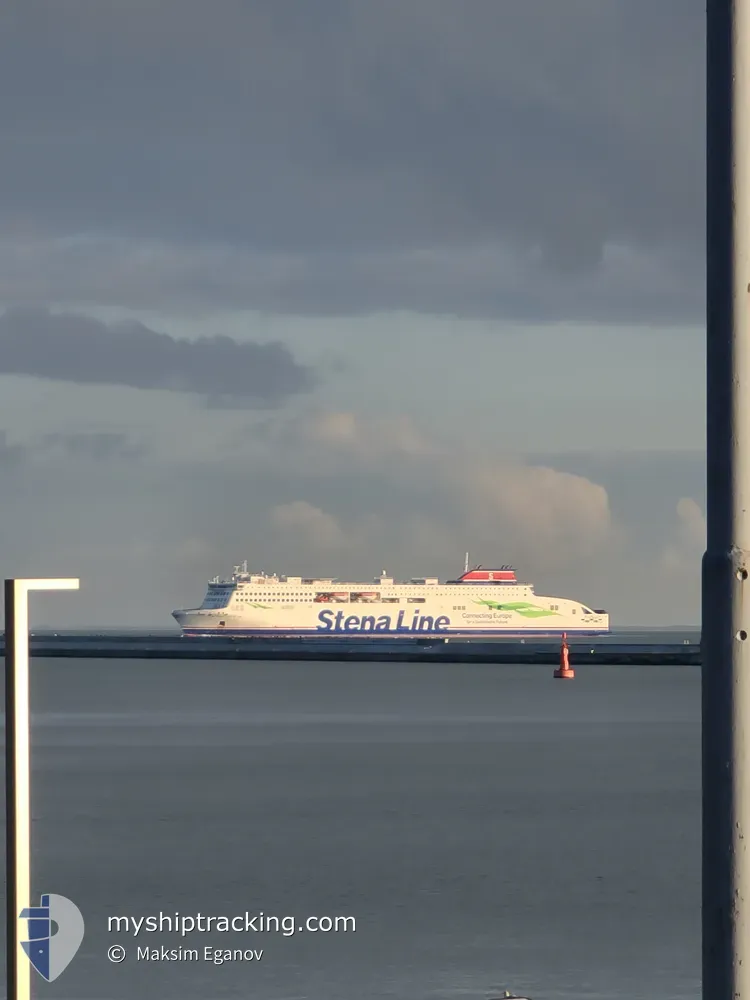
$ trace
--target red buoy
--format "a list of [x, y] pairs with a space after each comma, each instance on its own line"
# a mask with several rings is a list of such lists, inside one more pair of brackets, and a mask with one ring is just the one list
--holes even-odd
[[562, 637], [560, 653], [560, 665], [554, 672], [554, 678], [571, 679], [575, 678], [575, 673], [569, 662], [569, 649], [567, 639], [567, 634], [563, 632]]

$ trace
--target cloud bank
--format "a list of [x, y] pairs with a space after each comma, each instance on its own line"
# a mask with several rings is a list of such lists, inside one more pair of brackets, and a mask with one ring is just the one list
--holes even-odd
[[[492, 454], [449, 445], [403, 417], [374, 420], [353, 413], [319, 411], [292, 419], [281, 414], [245, 418], [244, 432], [225, 442], [220, 428], [214, 443], [207, 434], [184, 459], [149, 450], [147, 439], [57, 435], [22, 445], [6, 443], [12, 454], [13, 474], [0, 477], [1, 499], [15, 530], [2, 538], [3, 559], [10, 575], [81, 575], [88, 595], [77, 624], [169, 625], [171, 608], [201, 601], [206, 579], [247, 558], [254, 567], [282, 572], [370, 579], [384, 569], [400, 578], [423, 574], [449, 578], [462, 568], [466, 550], [477, 563], [509, 562], [542, 593], [568, 595], [610, 611], [614, 625], [684, 623], [698, 620], [703, 513], [698, 500], [669, 493], [667, 482], [638, 473], [654, 463], [623, 457], [609, 471], [590, 460], [587, 475], [561, 466], [565, 459], [537, 461], [497, 450]], [[698, 455], [683, 476], [686, 486], [701, 486], [702, 458]], [[629, 503], [616, 478], [641, 484]], [[84, 496], [96, 497], [95, 504], [81, 504]]]
[[206, 337], [195, 341], [180, 340], [136, 322], [109, 324], [80, 314], [54, 313], [42, 308], [8, 309], [0, 317], [0, 374], [21, 375], [79, 384], [113, 385], [152, 390], [157, 389], [205, 395], [210, 398], [232, 400], [247, 405], [273, 406], [296, 394], [309, 391], [314, 383], [311, 371], [296, 362], [286, 347], [278, 343], [261, 344], [240, 343], [225, 336]]
[[[528, 572], [550, 573], [574, 561], [580, 566], [617, 548], [621, 534], [604, 488], [586, 477], [528, 463], [512, 455], [477, 453], [436, 441], [406, 418], [364, 419], [350, 412], [323, 412], [279, 423], [278, 436], [272, 439], [272, 453], [292, 464], [306, 480], [310, 496], [296, 498], [286, 510], [304, 517], [308, 539], [324, 549], [327, 537], [338, 550], [346, 538], [350, 553], [362, 553], [363, 543], [369, 552], [414, 551], [414, 558], [447, 568], [448, 560], [456, 561], [467, 547], [485, 562], [516, 561]], [[350, 481], [334, 508], [322, 506], [317, 499], [326, 482], [330, 484], [329, 497], [345, 479]]]
[[[572, 319], [613, 317], [703, 322], [705, 10], [698, 0], [503, 0], [382, 2], [319, 0], [312, 15], [274, 0], [222, 3], [220, 13], [198, 0], [99, 4], [41, 0], [7, 17], [0, 42], [0, 89], [4, 127], [0, 219], [17, 282], [39, 302], [75, 293], [130, 306], [171, 297], [189, 303], [226, 301], [279, 312], [360, 313], [394, 308], [486, 316]], [[33, 247], [31, 258], [13, 247]]]
[[455, 315], [470, 319], [607, 321], [616, 323], [675, 322], [695, 323], [705, 303], [701, 255], [691, 259], [682, 248], [666, 252], [607, 244], [596, 267], [569, 272], [551, 270], [533, 248], [523, 253], [497, 240], [484, 243], [373, 251], [272, 252], [240, 246], [192, 245], [104, 238], [71, 241], [48, 237], [0, 240], [0, 301], [41, 304], [112, 306], [136, 310], [159, 310], [192, 315], [220, 310], [245, 310], [303, 316], [357, 316], [383, 311], [421, 312]]

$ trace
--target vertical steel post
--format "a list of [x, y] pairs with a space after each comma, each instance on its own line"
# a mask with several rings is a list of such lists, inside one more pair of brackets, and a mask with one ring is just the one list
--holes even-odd
[[19, 966], [17, 951], [18, 947], [17, 921], [19, 912], [18, 869], [16, 853], [18, 844], [16, 798], [16, 775], [17, 767], [15, 722], [16, 718], [16, 672], [14, 668], [16, 631], [15, 626], [15, 586], [13, 580], [4, 580], [4, 595], [5, 630], [4, 634], [5, 654], [5, 793], [6, 825], [6, 964], [7, 998], [14, 1000], [19, 996], [18, 970]]
[[750, 328], [750, 6], [750, 0], [707, 0], [707, 548], [703, 561], [702, 642], [702, 783], [703, 787], [702, 952], [704, 1000], [750, 1000], [750, 852], [750, 637]]
[[6, 788], [6, 960], [7, 1000], [30, 1000], [31, 992], [30, 964], [23, 950], [18, 918], [22, 909], [31, 905], [30, 865], [31, 845], [30, 754], [29, 677], [28, 596], [31, 590], [70, 590], [79, 588], [78, 579], [5, 579], [4, 588], [5, 632], [5, 766]]

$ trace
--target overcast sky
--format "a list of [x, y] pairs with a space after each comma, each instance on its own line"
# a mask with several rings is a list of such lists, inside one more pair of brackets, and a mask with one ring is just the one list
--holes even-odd
[[0, 492], [5, 512], [0, 537], [4, 575], [80, 575], [81, 593], [35, 598], [33, 620], [44, 624], [169, 626], [171, 610], [200, 602], [207, 578], [246, 558], [257, 569], [370, 578], [377, 573], [453, 575], [467, 551], [485, 565], [512, 561], [537, 590], [608, 608], [614, 624], [697, 623], [704, 533], [704, 4], [693, 0], [347, 0], [216, 0], [26, 0], [3, 15], [0, 49]]

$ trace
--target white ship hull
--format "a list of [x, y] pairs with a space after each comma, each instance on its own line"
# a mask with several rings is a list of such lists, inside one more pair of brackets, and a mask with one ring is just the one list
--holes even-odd
[[383, 575], [370, 583], [346, 583], [333, 580], [253, 575], [237, 567], [230, 580], [212, 580], [201, 607], [172, 612], [185, 635], [221, 634], [225, 635], [355, 639], [529, 636], [559, 636], [564, 632], [570, 634], [597, 635], [609, 632], [609, 617], [606, 611], [594, 610], [574, 600], [535, 595], [532, 585], [518, 583], [512, 569], [466, 571], [459, 579], [442, 584], [429, 578], [399, 583]]

